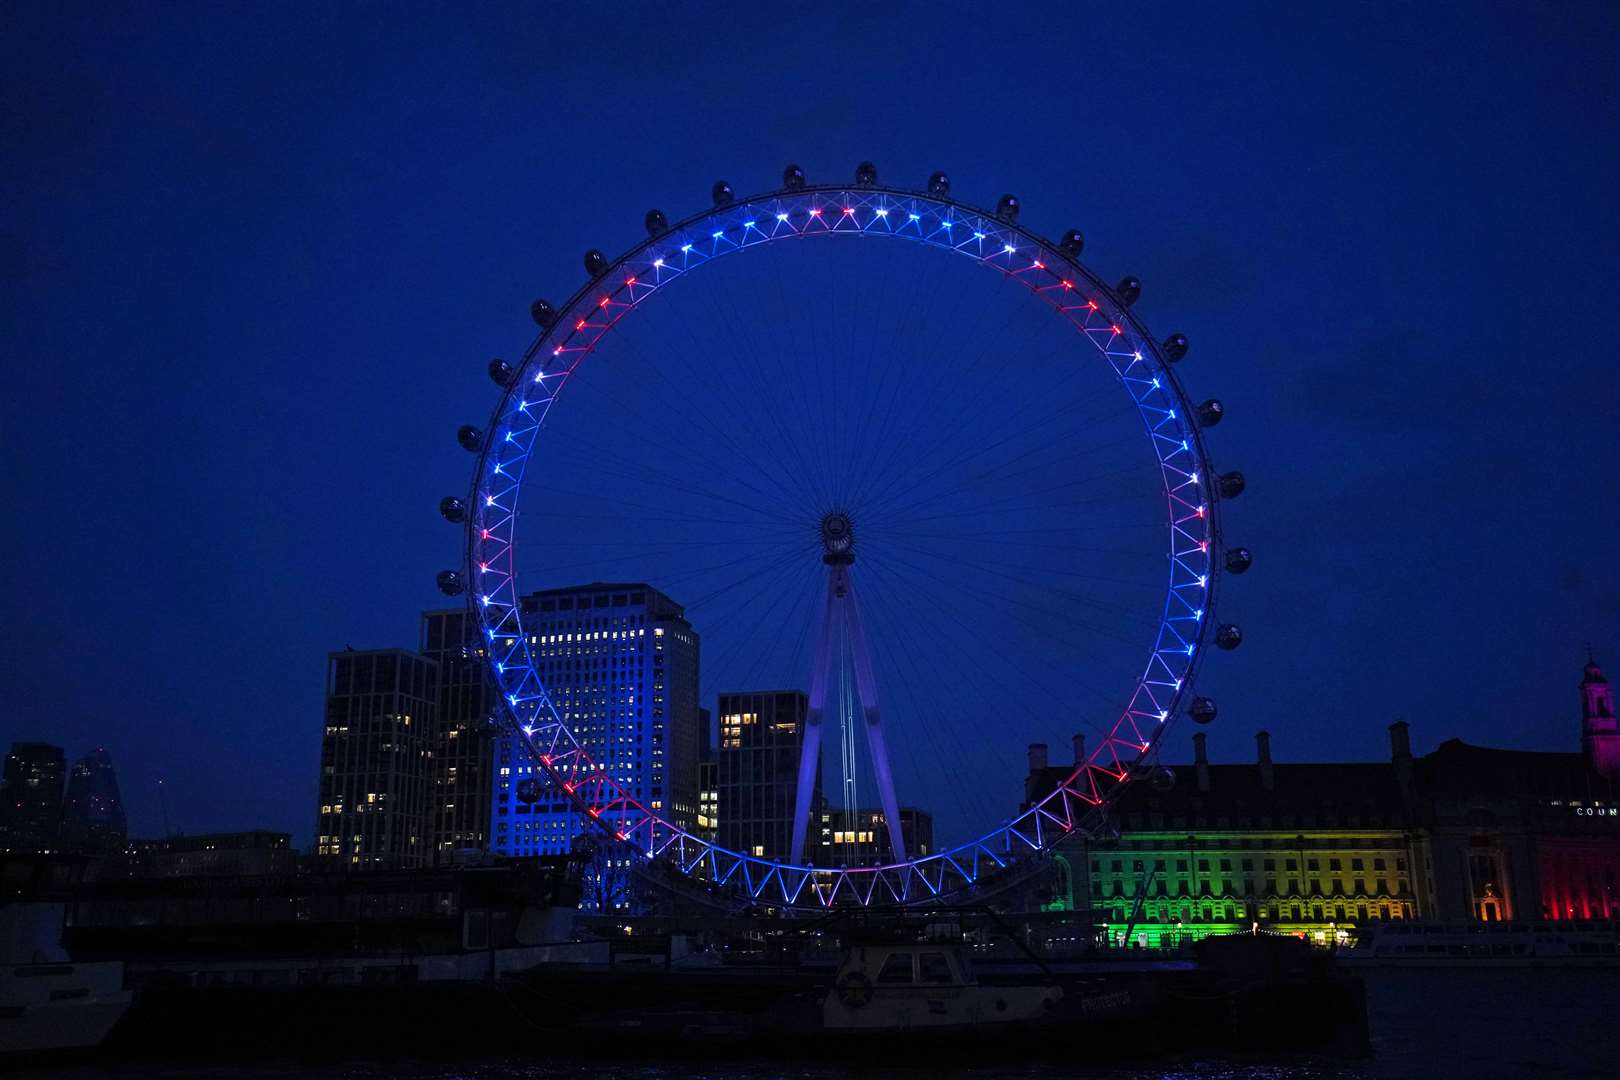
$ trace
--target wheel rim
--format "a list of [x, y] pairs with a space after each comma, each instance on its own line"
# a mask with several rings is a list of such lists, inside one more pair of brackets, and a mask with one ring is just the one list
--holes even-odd
[[[1201, 657], [1215, 585], [1219, 533], [1207, 459], [1188, 401], [1158, 345], [1098, 279], [1047, 241], [994, 215], [936, 196], [878, 188], [818, 187], [779, 192], [736, 202], [695, 216], [629, 251], [558, 309], [556, 320], [533, 341], [497, 406], [477, 468], [467, 529], [467, 580], [510, 725], [544, 774], [588, 816], [648, 859], [663, 859], [682, 873], [762, 902], [787, 906], [918, 903], [977, 885], [1090, 823], [1156, 746], [1188, 694]], [[966, 842], [918, 859], [879, 867], [827, 868], [763, 858], [722, 848], [641, 805], [593, 760], [548, 700], [523, 629], [516, 561], [518, 504], [525, 472], [543, 441], [543, 424], [563, 387], [620, 320], [670, 285], [713, 261], [771, 243], [821, 236], [858, 235], [908, 240], [959, 254], [1020, 283], [1078, 331], [1107, 361], [1140, 415], [1163, 481], [1170, 566], [1157, 639], [1134, 690], [1105, 739], [1049, 794], [1011, 819]]]

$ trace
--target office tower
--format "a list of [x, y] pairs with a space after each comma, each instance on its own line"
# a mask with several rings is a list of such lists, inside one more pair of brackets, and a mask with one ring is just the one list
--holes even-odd
[[[806, 694], [795, 690], [724, 693], [719, 696], [720, 744], [718, 756], [718, 843], [723, 848], [773, 859], [787, 859], [791, 844], [798, 769], [808, 707]], [[822, 812], [819, 765], [811, 813], [818, 818]]]
[[325, 869], [416, 868], [431, 864], [430, 849], [433, 735], [436, 724], [438, 665], [432, 660], [404, 649], [335, 652], [329, 655], [325, 730], [322, 745], [316, 853]]
[[65, 757], [60, 747], [42, 743], [14, 742], [6, 759], [0, 781], [0, 851], [27, 853], [52, 851], [58, 849], [65, 774]]
[[699, 728], [700, 744], [698, 768], [698, 810], [696, 822], [698, 835], [711, 841], [717, 839], [718, 823], [718, 762], [711, 732], [712, 716], [707, 708], [699, 708]]
[[109, 752], [103, 748], [98, 748], [78, 759], [69, 773], [62, 816], [61, 843], [64, 850], [84, 854], [106, 855], [122, 851], [127, 837], [127, 825], [116, 776]]
[[[699, 712], [698, 703], [699, 639], [678, 603], [646, 583], [596, 583], [537, 592], [521, 599], [521, 616], [537, 675], [559, 715], [595, 762], [636, 799], [665, 818], [689, 828], [696, 825], [698, 797]], [[520, 745], [504, 734], [498, 739], [491, 833], [493, 851], [507, 855], [557, 854], [569, 851], [583, 824], [565, 793], [546, 787], [532, 804], [517, 797], [522, 779], [543, 775]]]
[[423, 612], [421, 653], [438, 664], [436, 724], [432, 739], [431, 847], [433, 860], [440, 865], [451, 861], [456, 851], [488, 848], [493, 768], [493, 738], [486, 721], [496, 706], [496, 694], [488, 676], [484, 642], [477, 619], [464, 608]]
[[[821, 814], [822, 829], [811, 834], [819, 840], [821, 852], [816, 861], [819, 866], [864, 866], [883, 865], [894, 861], [894, 852], [883, 809], [879, 808], [862, 808], [855, 811], [853, 819], [843, 810], [823, 810]], [[909, 858], [925, 857], [934, 851], [931, 813], [916, 807], [900, 806], [902, 838]]]

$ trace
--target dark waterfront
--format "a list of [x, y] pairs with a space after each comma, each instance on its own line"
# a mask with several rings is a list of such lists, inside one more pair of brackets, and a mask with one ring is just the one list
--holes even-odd
[[[1024, 1068], [951, 1070], [937, 1065], [869, 1073], [907, 1077], [958, 1075], [997, 1080], [1025, 1077], [1073, 1076], [1093, 1080], [1156, 1077], [1196, 1080], [1266, 1080], [1284, 1077], [1308, 1077], [1326, 1080], [1382, 1080], [1386, 1078], [1609, 1077], [1620, 1052], [1620, 1030], [1613, 1019], [1620, 1011], [1620, 969], [1514, 969], [1487, 970], [1380, 970], [1367, 973], [1373, 1044], [1370, 1056], [1354, 1059], [1307, 1057], [1179, 1059], [1142, 1064], [1060, 1070], [1044, 1065]], [[683, 1080], [705, 1078], [828, 1080], [850, 1074], [846, 1069], [771, 1062], [692, 1065], [695, 1047], [681, 1048], [682, 1061], [621, 1063], [555, 1058], [546, 1062], [506, 1059], [453, 1064], [380, 1058], [337, 1063], [152, 1063], [29, 1070], [23, 1076], [72, 1080], [275, 1080], [297, 1077], [312, 1080], [549, 1080], [588, 1074], [606, 1080]]]

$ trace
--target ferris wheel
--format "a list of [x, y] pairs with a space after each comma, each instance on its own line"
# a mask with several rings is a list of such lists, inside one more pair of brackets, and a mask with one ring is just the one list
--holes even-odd
[[[1132, 276], [1109, 286], [1082, 265], [1078, 229], [1052, 243], [1022, 225], [1013, 195], [982, 211], [955, 199], [942, 172], [918, 192], [887, 186], [862, 162], [852, 184], [816, 185], [790, 165], [778, 190], [745, 199], [717, 182], [710, 208], [677, 223], [649, 210], [645, 238], [617, 259], [586, 253], [587, 283], [564, 303], [533, 302], [538, 334], [517, 362], [490, 362], [500, 399], [486, 428], [462, 427], [457, 439], [477, 460], [468, 496], [442, 499], [441, 514], [466, 528], [465, 565], [438, 574], [441, 591], [469, 597], [509, 735], [530, 803], [543, 788], [636, 859], [743, 901], [784, 908], [923, 904], [1006, 881], [1067, 836], [1096, 830], [1125, 784], [1175, 780], [1153, 766], [1166, 731], [1181, 714], [1208, 724], [1216, 705], [1192, 689], [1206, 646], [1238, 648], [1241, 630], [1214, 617], [1217, 578], [1249, 569], [1249, 550], [1222, 544], [1218, 509], [1245, 488], [1242, 474], [1212, 469], [1202, 435], [1224, 416], [1219, 400], [1190, 403], [1173, 368], [1189, 351], [1185, 335], [1154, 339], [1132, 312], [1142, 287]], [[780, 844], [731, 846], [646, 775], [691, 752], [629, 732], [630, 712], [706, 708], [762, 688], [793, 688], [804, 704], [788, 723], [793, 767], [737, 797], [782, 826]], [[648, 630], [616, 615], [541, 625], [532, 597], [576, 582], [642, 581], [666, 594], [702, 660], [690, 688], [651, 683], [631, 653]], [[1074, 751], [1072, 765], [1046, 766], [1049, 743]], [[741, 712], [721, 718], [723, 733], [760, 718]], [[903, 829], [926, 806], [932, 829]], [[1038, 766], [1051, 782], [1025, 785]]]

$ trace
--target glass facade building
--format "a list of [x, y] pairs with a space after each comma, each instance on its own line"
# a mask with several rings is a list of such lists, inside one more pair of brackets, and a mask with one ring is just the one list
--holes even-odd
[[432, 659], [404, 650], [339, 651], [329, 655], [325, 726], [322, 742], [316, 851], [319, 864], [326, 869], [420, 868], [432, 864], [431, 834], [432, 760], [436, 723], [438, 666]]
[[[1413, 755], [1406, 721], [1390, 724], [1390, 760], [1364, 763], [1274, 763], [1263, 731], [1253, 764], [1210, 764], [1202, 731], [1194, 735], [1194, 761], [1172, 768], [1173, 784], [1131, 783], [1117, 801], [1117, 836], [1087, 842], [1078, 835], [1058, 845], [1048, 877], [1024, 902], [1029, 908], [1086, 913], [1115, 939], [1154, 947], [1218, 932], [1259, 928], [1302, 935], [1320, 943], [1347, 941], [1362, 925], [1415, 918], [1459, 923], [1603, 923], [1620, 919], [1620, 772], [1609, 738], [1616, 729], [1612, 691], [1596, 660], [1588, 660], [1582, 682], [1582, 742], [1580, 751], [1548, 752], [1479, 747], [1453, 737], [1423, 756]], [[1045, 745], [1033, 745], [1024, 799], [1031, 803], [1069, 775], [1073, 766], [1047, 766]]]
[[[722, 848], [777, 859], [790, 859], [798, 771], [808, 709], [808, 697], [798, 689], [723, 693], [719, 695], [720, 743], [717, 758], [716, 792], [717, 839]], [[818, 765], [812, 814], [822, 813], [821, 778]]]
[[[880, 808], [862, 808], [855, 811], [853, 818], [844, 810], [822, 810], [819, 834], [820, 853], [815, 860], [817, 865], [830, 867], [885, 865], [895, 859], [884, 811]], [[900, 809], [901, 833], [910, 859], [928, 856], [934, 849], [932, 816], [926, 810], [903, 805]]]
[[488, 849], [494, 748], [493, 733], [487, 722], [496, 705], [495, 692], [487, 676], [487, 660], [477, 620], [464, 608], [423, 612], [421, 631], [421, 654], [437, 663], [436, 722], [433, 734], [431, 825], [433, 857], [439, 865], [453, 860], [456, 851]]
[[[646, 583], [594, 583], [538, 592], [521, 598], [522, 621], [537, 673], [559, 715], [592, 759], [641, 803], [688, 828], [695, 827], [699, 806], [700, 711], [698, 704], [700, 641], [679, 604]], [[517, 788], [525, 778], [545, 776], [510, 735], [497, 737], [490, 830], [492, 850], [503, 855], [543, 855], [569, 852], [584, 823], [566, 794], [545, 784], [536, 803], [527, 803], [517, 797]]]
[[54, 745], [32, 742], [14, 742], [8, 754], [0, 778], [0, 851], [27, 853], [55, 851], [59, 848], [66, 765], [63, 749]]
[[62, 845], [65, 850], [86, 854], [113, 854], [123, 850], [127, 836], [126, 818], [111, 757], [106, 749], [98, 748], [78, 759], [73, 765], [68, 778], [62, 821]]

